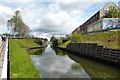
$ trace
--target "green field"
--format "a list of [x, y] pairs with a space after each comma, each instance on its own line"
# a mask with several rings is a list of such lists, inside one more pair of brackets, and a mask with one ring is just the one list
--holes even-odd
[[35, 66], [33, 65], [32, 60], [31, 60], [29, 55], [25, 47], [39, 46], [31, 40], [25, 39], [22, 40], [9, 40], [9, 51], [10, 65], [10, 78], [39, 78], [40, 71], [36, 70]]

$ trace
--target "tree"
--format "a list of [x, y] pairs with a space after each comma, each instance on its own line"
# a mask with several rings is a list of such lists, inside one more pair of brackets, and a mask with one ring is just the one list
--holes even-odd
[[115, 8], [116, 7], [110, 7], [109, 10], [105, 15], [105, 16], [102, 17], [104, 18], [120, 18], [120, 10]]
[[57, 41], [58, 45], [61, 45], [62, 43], [62, 39], [60, 39]]
[[80, 34], [72, 34], [71, 37], [71, 42], [75, 42], [76, 43], [81, 42], [82, 38], [82, 35]]
[[53, 35], [50, 40], [52, 42], [56, 39]]
[[21, 16], [20, 15], [20, 11], [16, 11], [14, 16], [7, 21], [7, 25], [8, 29], [12, 30], [14, 33], [15, 34], [16, 33], [20, 35], [20, 36], [24, 36], [28, 33], [30, 32], [30, 27], [29, 29], [28, 25], [26, 25], [23, 21]]

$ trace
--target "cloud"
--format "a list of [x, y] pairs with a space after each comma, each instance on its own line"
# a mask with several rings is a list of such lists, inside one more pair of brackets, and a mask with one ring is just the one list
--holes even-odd
[[72, 22], [72, 18], [71, 17], [68, 13], [63, 11], [58, 11], [60, 12], [55, 13], [57, 12], [53, 13], [49, 13], [45, 15], [43, 19], [42, 18], [39, 24], [39, 27], [38, 27], [34, 30], [38, 31], [47, 32], [45, 33], [52, 32], [57, 32], [64, 33], [68, 31], [62, 30], [67, 28], [69, 32], [70, 25], [71, 26], [72, 26], [74, 25], [70, 22]]
[[[56, 0], [49, 0], [52, 2], [46, 1], [40, 2], [43, 0], [34, 0], [36, 1], [30, 0], [26, 0], [18, 2], [15, 0], [11, 0], [11, 2], [8, 2], [8, 0], [4, 1], [2, 0], [4, 3], [4, 5], [0, 4], [0, 19], [2, 20], [2, 24], [5, 24], [8, 19], [14, 14], [15, 10], [20, 10], [22, 18], [27, 25], [29, 26], [31, 30], [33, 30], [32, 34], [36, 36], [50, 37], [52, 35], [58, 35], [56, 36], [70, 34], [73, 30], [85, 22], [93, 13], [94, 12], [99, 9], [100, 6], [96, 7], [92, 7], [98, 5], [98, 2], [103, 0], [89, 0], [91, 1], [86, 0], [82, 1], [83, 2], [76, 0]], [[39, 1], [38, 2], [38, 3], [35, 2]], [[93, 11], [90, 11], [91, 10]]]
[[0, 0], [3, 2], [31, 2], [38, 1], [40, 0]]
[[62, 10], [70, 11], [73, 10], [84, 10], [93, 4], [93, 2], [74, 2], [68, 3], [60, 2], [59, 5]]
[[5, 24], [4, 25], [0, 25], [0, 34], [2, 34], [2, 32], [7, 32], [7, 28]]
[[[37, 36], [39, 36], [37, 35], [41, 36], [38, 32], [41, 32], [41, 34], [46, 34], [50, 36], [53, 35], [61, 35], [65, 34], [63, 35], [69, 34], [84, 21], [86, 20], [86, 17], [85, 17], [83, 9], [79, 6], [80, 4], [80, 2], [78, 6], [78, 3], [58, 2], [50, 2], [49, 4], [43, 3], [24, 3], [18, 4], [17, 2], [18, 6], [13, 5], [8, 3], [10, 5], [8, 6], [3, 6], [5, 7], [1, 6], [4, 8], [6, 8], [0, 13], [4, 14], [5, 12], [6, 18], [5, 18], [7, 21], [8, 17], [9, 16], [13, 17], [12, 16], [16, 10], [20, 10], [22, 18], [27, 25], [29, 25], [29, 26], [34, 33], [35, 31], [38, 33], [33, 34]], [[47, 7], [41, 6], [36, 6], [36, 4], [44, 5]], [[13, 4], [15, 4], [14, 2]], [[73, 7], [74, 6], [76, 7]]]
[[[81, 0], [83, 1], [79, 0], [0, 0], [3, 2], [63, 2], [67, 3], [74, 2], [106, 2], [110, 0]], [[117, 0], [111, 0], [114, 1], [119, 1]]]
[[10, 7], [0, 6], [0, 13], [5, 14], [13, 14], [12, 11], [12, 9]]
[[10, 7], [5, 6], [1, 4], [0, 5], [0, 33], [5, 32], [7, 32], [6, 21], [7, 23], [8, 18], [12, 17], [10, 16], [13, 15], [13, 9]]
[[7, 21], [5, 20], [13, 14], [13, 12], [12, 8], [1, 5], [0, 6], [0, 14], [1, 20], [3, 23]]
[[[74, 9], [69, 11], [69, 12], [66, 10], [61, 9], [61, 7], [59, 3], [51, 3], [48, 8], [48, 13], [44, 16], [42, 18], [39, 22], [39, 26], [35, 29], [34, 30], [47, 33], [54, 34], [52, 33], [57, 34], [70, 34], [74, 29], [80, 25], [82, 19], [83, 22], [84, 21], [87, 19], [84, 20], [84, 15], [83, 17], [84, 12], [81, 10], [74, 10]], [[78, 21], [79, 20], [81, 21]]]
[[37, 9], [36, 7], [36, 10], [33, 6], [32, 8], [28, 7], [29, 8], [25, 8], [23, 9], [22, 7], [21, 14], [21, 15], [24, 21], [27, 25], [29, 25], [30, 28], [33, 29], [36, 27], [37, 27], [38, 23], [38, 20], [41, 18], [42, 14], [41, 16], [42, 12], [42, 9], [41, 8]]

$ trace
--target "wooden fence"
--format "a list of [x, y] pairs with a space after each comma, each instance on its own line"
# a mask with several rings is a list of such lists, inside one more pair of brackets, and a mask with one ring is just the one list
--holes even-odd
[[116, 63], [120, 63], [120, 50], [119, 49], [115, 49], [105, 48], [104, 46], [100, 46], [96, 44], [84, 43], [71, 43], [67, 46], [66, 50], [74, 52], [74, 54], [80, 55], [84, 55], [92, 57], [97, 58], [108, 61]]

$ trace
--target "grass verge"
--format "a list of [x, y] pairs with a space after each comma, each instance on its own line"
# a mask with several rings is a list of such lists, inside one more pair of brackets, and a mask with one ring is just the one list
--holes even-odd
[[18, 42], [20, 46], [21, 44], [21, 47], [29, 48], [34, 47], [39, 47], [39, 45], [32, 41], [34, 40], [31, 39], [24, 39], [20, 40], [16, 40], [17, 44]]
[[107, 47], [108, 48], [116, 49], [120, 49], [119, 45], [120, 47], [119, 40], [120, 30], [116, 31], [109, 31], [103, 32], [96, 34], [87, 35], [83, 35], [83, 40], [81, 40], [81, 42], [86, 43], [97, 43], [98, 45], [102, 45]]
[[[10, 78], [39, 78], [40, 71], [36, 70], [34, 64], [33, 66], [32, 60], [31, 60], [29, 55], [25, 48], [22, 48], [21, 46], [22, 44], [23, 45], [24, 42], [24, 46], [28, 45], [26, 46], [30, 47], [38, 45], [36, 44], [30, 40], [9, 40], [9, 51], [10, 65]], [[21, 44], [20, 46], [20, 44], [21, 42]]]
[[95, 34], [82, 35], [80, 34], [72, 34], [71, 38], [72, 39], [66, 42], [59, 46], [65, 48], [66, 48], [66, 47], [70, 42], [81, 43], [97, 43], [99, 45], [106, 46], [104, 47], [115, 49], [120, 49], [120, 30], [116, 31], [108, 31]]
[[71, 43], [71, 40], [68, 40], [68, 41], [60, 45], [59, 46], [59, 47], [66, 48], [69, 43]]

